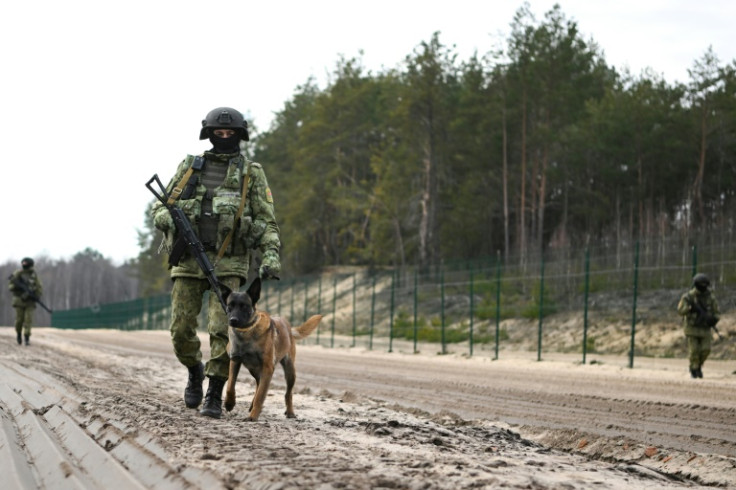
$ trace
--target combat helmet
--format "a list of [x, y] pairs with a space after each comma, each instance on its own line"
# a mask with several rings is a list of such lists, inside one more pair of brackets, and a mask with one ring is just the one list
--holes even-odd
[[710, 284], [710, 280], [705, 274], [701, 273], [697, 273], [693, 278], [693, 286], [700, 290], [705, 290]]
[[26, 257], [21, 260], [21, 265], [25, 268], [30, 268], [34, 266], [34, 261], [33, 259], [29, 257]]
[[219, 107], [211, 111], [207, 114], [206, 118], [202, 120], [202, 127], [199, 139], [202, 140], [209, 138], [211, 129], [234, 129], [243, 141], [249, 141], [248, 126], [242, 114], [238, 111], [229, 107]]

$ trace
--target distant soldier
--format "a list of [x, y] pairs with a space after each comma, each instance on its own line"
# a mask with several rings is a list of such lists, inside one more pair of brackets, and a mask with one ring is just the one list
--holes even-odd
[[693, 287], [682, 296], [677, 307], [678, 314], [682, 316], [685, 333], [687, 338], [689, 354], [689, 367], [692, 378], [703, 378], [702, 367], [711, 350], [712, 334], [711, 330], [719, 321], [719, 308], [715, 297], [709, 289], [710, 281], [704, 273], [698, 273], [693, 278]]
[[34, 259], [26, 257], [22, 259], [21, 264], [22, 268], [14, 272], [9, 278], [9, 288], [13, 296], [12, 305], [16, 312], [16, 317], [15, 328], [17, 336], [17, 343], [22, 345], [22, 334], [24, 335], [25, 345], [29, 345], [33, 315], [38, 300], [42, 294], [42, 284], [40, 279], [34, 269]]

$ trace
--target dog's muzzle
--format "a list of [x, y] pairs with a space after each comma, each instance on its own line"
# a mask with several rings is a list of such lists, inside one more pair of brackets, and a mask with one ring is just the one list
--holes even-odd
[[238, 320], [237, 316], [233, 316], [229, 317], [228, 322], [231, 327], [239, 329], [247, 329], [253, 326], [258, 322], [260, 316], [256, 311], [244, 325], [238, 325]]

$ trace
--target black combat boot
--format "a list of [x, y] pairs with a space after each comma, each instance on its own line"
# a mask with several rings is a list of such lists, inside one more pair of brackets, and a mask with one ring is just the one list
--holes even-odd
[[201, 403], [203, 396], [203, 390], [202, 386], [204, 378], [204, 366], [201, 362], [196, 365], [188, 367], [189, 373], [188, 382], [185, 390], [184, 397], [185, 403], [188, 408], [197, 408]]
[[691, 376], [693, 379], [697, 379], [698, 378], [698, 374], [697, 369], [690, 369]]
[[698, 367], [696, 370], [696, 374], [698, 378], [703, 378], [703, 375], [701, 367]]
[[28, 346], [29, 344], [29, 340], [30, 336], [29, 335], [25, 335], [25, 345]]
[[200, 411], [200, 415], [216, 418], [221, 418], [222, 412], [222, 391], [227, 380], [226, 378], [211, 377], [210, 375], [209, 380], [208, 387], [202, 410]]
[[17, 332], [17, 342], [20, 346], [22, 343], [22, 336], [20, 332]]

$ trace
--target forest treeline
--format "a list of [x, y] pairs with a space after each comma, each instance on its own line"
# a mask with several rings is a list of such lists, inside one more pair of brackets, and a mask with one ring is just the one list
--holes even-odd
[[[462, 60], [437, 32], [416, 47], [396, 68], [368, 72], [359, 58], [340, 58], [324, 89], [311, 78], [293, 92], [267, 130], [253, 134], [248, 156], [264, 165], [273, 193], [281, 232], [283, 278], [312, 273], [333, 265], [435, 268], [448, 263], [502, 255], [504, 262], [535, 263], [542, 252], [580, 251], [589, 246], [602, 250], [640, 240], [685, 243], [730, 228], [736, 216], [733, 204], [736, 172], [736, 59], [724, 64], [709, 46], [691, 65], [688, 82], [669, 82], [650, 69], [637, 75], [608, 65], [602, 48], [592, 39], [587, 39], [557, 5], [538, 20], [524, 3], [511, 20], [511, 32], [504, 44]], [[38, 260], [44, 282], [63, 289], [54, 294], [54, 307], [75, 307], [167, 292], [170, 288], [165, 254], [158, 254], [160, 239], [147, 213], [139, 236], [140, 256], [119, 267], [89, 249], [70, 261]], [[247, 108], [247, 98], [232, 105]]]
[[736, 158], [736, 61], [723, 66], [710, 47], [691, 67], [689, 83], [669, 83], [652, 71], [636, 75], [607, 66], [602, 48], [581, 36], [578, 26], [556, 6], [538, 22], [525, 4], [512, 19], [511, 33], [503, 49], [462, 60], [435, 34], [409, 54], [400, 67], [376, 73], [366, 72], [359, 59], [340, 59], [327, 87], [320, 90], [312, 80], [299, 87], [277, 116], [270, 129], [257, 137], [252, 156], [264, 165], [274, 193], [282, 235], [284, 268], [292, 272], [306, 272], [337, 264], [377, 266], [435, 266], [445, 261], [501, 254], [525, 260], [549, 249], [573, 248], [664, 236], [698, 234], [729, 225], [734, 217], [733, 199]]

